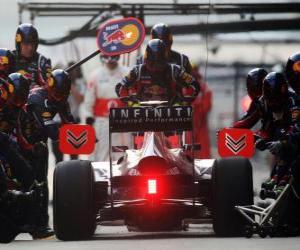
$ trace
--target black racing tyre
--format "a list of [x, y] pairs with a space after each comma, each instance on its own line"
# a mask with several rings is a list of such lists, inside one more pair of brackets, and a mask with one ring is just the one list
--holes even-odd
[[267, 236], [267, 230], [266, 229], [262, 227], [262, 228], [259, 229], [258, 234], [261, 238], [266, 238]]
[[247, 238], [251, 238], [253, 235], [253, 227], [248, 225], [248, 226], [245, 227], [245, 237]]
[[246, 219], [242, 217], [234, 207], [237, 205], [253, 205], [253, 191], [252, 168], [250, 161], [247, 159], [234, 157], [236, 158], [227, 158], [215, 160], [212, 171], [212, 199], [213, 204], [212, 208], [213, 222], [213, 229], [217, 236], [225, 237], [240, 236], [245, 235], [245, 231]]
[[94, 172], [90, 161], [74, 160], [63, 162], [58, 163], [54, 172], [54, 181], [53, 185], [54, 189], [53, 196], [54, 194], [53, 205], [54, 227], [56, 237], [61, 240], [76, 240], [89, 238], [94, 234], [96, 227], [96, 212], [94, 198]]

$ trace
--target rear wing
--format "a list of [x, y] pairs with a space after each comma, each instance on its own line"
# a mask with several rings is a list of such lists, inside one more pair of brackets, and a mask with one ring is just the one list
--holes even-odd
[[155, 107], [148, 106], [144, 107], [137, 107], [115, 108], [111, 108], [109, 118], [109, 128], [111, 133], [116, 132], [134, 132], [139, 131], [143, 132], [148, 131], [175, 131], [173, 130], [182, 131], [188, 131], [192, 130], [193, 124], [193, 110], [191, 106], [167, 106]]

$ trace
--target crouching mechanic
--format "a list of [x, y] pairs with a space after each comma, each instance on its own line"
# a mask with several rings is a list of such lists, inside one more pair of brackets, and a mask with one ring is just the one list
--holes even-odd
[[35, 205], [39, 200], [41, 196], [40, 185], [36, 184], [32, 186], [30, 191], [22, 191], [14, 189], [8, 186], [10, 178], [7, 174], [3, 165], [4, 164], [0, 164], [0, 243], [8, 243], [14, 240], [15, 237], [20, 233], [27, 233], [31, 231], [34, 226], [32, 223], [33, 220], [31, 212]]
[[271, 174], [270, 180], [262, 184], [262, 192], [261, 194], [262, 198], [276, 198], [281, 192], [284, 187], [287, 183], [290, 177], [290, 172], [291, 166], [297, 155], [297, 151], [292, 142], [295, 127], [297, 127], [299, 122], [300, 104], [298, 96], [290, 96], [287, 83], [283, 75], [279, 73], [271, 72], [265, 78], [263, 82], [263, 90], [262, 99], [265, 105], [265, 111], [262, 124], [263, 124], [262, 129], [265, 133], [266, 137], [257, 141], [256, 143], [256, 147], [261, 150], [268, 149], [271, 153], [275, 155], [276, 159], [275, 165]]
[[33, 182], [33, 178], [30, 165], [20, 153], [16, 144], [10, 137], [15, 129], [19, 126], [18, 122], [23, 109], [21, 109], [27, 100], [27, 98], [29, 91], [28, 80], [18, 73], [11, 73], [6, 80], [0, 79], [0, 154], [9, 165], [9, 171], [14, 178], [20, 183], [23, 190], [28, 190]]
[[232, 127], [235, 128], [251, 128], [257, 123], [259, 119], [259, 115], [256, 115], [258, 110], [261, 109], [261, 104], [259, 98], [261, 97], [262, 93], [262, 89], [263, 81], [267, 74], [268, 74], [266, 70], [262, 68], [255, 68], [250, 71], [247, 75], [246, 81], [247, 93], [251, 100], [251, 103], [248, 109], [241, 119], [235, 122], [234, 123]]
[[38, 194], [32, 191], [34, 180], [31, 166], [20, 153], [18, 149], [18, 145], [11, 138], [13, 135], [13, 130], [19, 126], [19, 119], [22, 112], [22, 108], [27, 100], [29, 89], [28, 80], [18, 73], [12, 73], [4, 80], [0, 80], [0, 155], [1, 159], [0, 164], [0, 243], [7, 243], [13, 240], [17, 234], [22, 232], [31, 233], [35, 231], [35, 224], [34, 220], [35, 214], [31, 214], [35, 206], [31, 202], [32, 199], [38, 199]]
[[181, 67], [177, 65], [168, 63], [166, 55], [166, 48], [164, 43], [158, 39], [153, 39], [148, 42], [144, 56], [144, 63], [135, 66], [126, 77], [122, 79], [121, 83], [117, 84], [116, 89], [117, 95], [124, 101], [131, 101], [135, 102], [142, 101], [149, 101], [153, 100], [158, 101], [167, 101], [171, 104], [180, 103], [184, 101], [191, 102], [198, 94], [199, 90], [199, 86], [195, 79]]
[[[48, 167], [48, 156], [47, 139], [58, 140], [59, 132], [59, 126], [53, 119], [57, 113], [60, 115], [62, 123], [74, 123], [74, 119], [70, 112], [70, 108], [67, 101], [71, 86], [71, 82], [68, 73], [60, 69], [58, 69], [53, 71], [45, 84], [45, 86], [31, 89], [25, 111], [20, 119], [21, 126], [18, 131], [18, 141], [22, 149], [23, 154], [32, 164], [35, 176], [38, 182], [43, 182], [47, 183]], [[49, 228], [48, 221], [49, 221], [48, 208], [48, 185], [45, 185], [43, 192], [44, 199], [37, 211], [37, 227], [38, 229], [33, 236], [35, 238], [44, 238], [53, 235], [53, 231]]]

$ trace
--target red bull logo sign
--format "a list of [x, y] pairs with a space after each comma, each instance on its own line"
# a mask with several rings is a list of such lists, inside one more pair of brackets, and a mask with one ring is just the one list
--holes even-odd
[[128, 53], [138, 48], [142, 43], [144, 39], [145, 35], [145, 30], [144, 26], [141, 21], [135, 18], [125, 18], [123, 19], [119, 19], [110, 21], [101, 26], [99, 32], [97, 36], [97, 42], [99, 50], [104, 54], [109, 56], [122, 54], [124, 53]]
[[109, 33], [104, 32], [104, 36], [105, 42], [103, 43], [103, 47], [105, 47], [111, 44], [112, 43], [117, 44], [123, 41], [124, 40], [125, 40], [127, 34], [126, 34], [121, 30], [119, 29], [115, 31], [109, 35], [107, 34]]

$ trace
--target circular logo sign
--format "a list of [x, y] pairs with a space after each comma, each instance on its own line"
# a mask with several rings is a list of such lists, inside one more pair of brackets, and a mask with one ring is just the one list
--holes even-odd
[[126, 18], [108, 21], [100, 27], [97, 37], [97, 44], [100, 51], [104, 54], [110, 56], [115, 55], [119, 55], [124, 53], [128, 53], [138, 48], [142, 43], [144, 39], [145, 35], [145, 29], [143, 23], [139, 19], [130, 17], [131, 18]]

